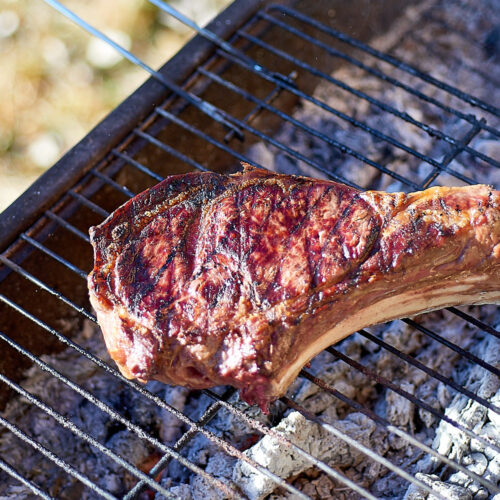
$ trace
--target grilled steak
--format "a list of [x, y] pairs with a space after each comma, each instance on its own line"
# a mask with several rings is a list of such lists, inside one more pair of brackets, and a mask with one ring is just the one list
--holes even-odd
[[95, 254], [95, 266], [89, 278], [90, 295], [110, 354], [126, 377], [144, 381], [154, 379], [195, 388], [204, 388], [228, 383], [240, 389], [243, 399], [266, 410], [269, 402], [282, 395], [301, 369], [318, 352], [360, 328], [384, 321], [451, 305], [500, 302], [500, 192], [483, 185], [460, 188], [437, 187], [411, 194], [360, 191], [334, 182], [276, 174], [248, 167], [240, 174], [194, 173], [170, 177], [126, 203], [90, 232]]

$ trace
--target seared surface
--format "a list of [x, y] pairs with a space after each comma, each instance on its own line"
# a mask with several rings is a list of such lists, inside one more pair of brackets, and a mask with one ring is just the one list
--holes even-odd
[[171, 177], [126, 203], [90, 233], [95, 251], [95, 267], [89, 278], [90, 296], [111, 354], [125, 376], [144, 380], [153, 379], [198, 388], [228, 383], [242, 389], [242, 397], [266, 409], [268, 402], [281, 395], [303, 365], [321, 349], [360, 328], [384, 320], [452, 304], [500, 302], [500, 193], [482, 185], [465, 188], [435, 188], [412, 194], [362, 193], [345, 185], [247, 168], [244, 173], [228, 176], [211, 173], [196, 173]]

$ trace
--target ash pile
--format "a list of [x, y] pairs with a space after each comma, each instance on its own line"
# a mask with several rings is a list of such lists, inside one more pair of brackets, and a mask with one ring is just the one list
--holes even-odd
[[[500, 413], [472, 400], [444, 382], [447, 378], [498, 408], [500, 404], [500, 380], [494, 374], [432, 339], [422, 331], [426, 328], [496, 368], [500, 368], [500, 339], [475, 327], [448, 311], [439, 311], [413, 318], [422, 330], [400, 320], [368, 329], [369, 333], [444, 377], [440, 380], [358, 332], [335, 346], [337, 353], [372, 370], [404, 391], [398, 393], [343, 361], [334, 351], [322, 352], [306, 370], [358, 405], [357, 409], [300, 376], [287, 394], [306, 410], [452, 500], [492, 499], [492, 493], [464, 472], [457, 472], [366, 415], [360, 408], [374, 412], [395, 427], [494, 484], [500, 484], [500, 457], [489, 444], [500, 446]], [[498, 23], [498, 1], [458, 1], [411, 6], [386, 36], [372, 41], [371, 46], [390, 52], [445, 81], [453, 82], [488, 102], [500, 102], [500, 55], [494, 36]], [[268, 416], [238, 400], [236, 393], [229, 401], [249, 419], [284, 434], [293, 443], [382, 499], [431, 500], [430, 496], [323, 427], [277, 401]], [[309, 461], [227, 409], [221, 407], [205, 427], [313, 499], [359, 499], [359, 495], [311, 465]], [[160, 459], [158, 451], [54, 377], [34, 367], [27, 372], [23, 387], [43, 399], [98, 440], [146, 472]], [[190, 430], [180, 420], [102, 371], [71, 349], [42, 359], [169, 446]], [[2, 415], [59, 455], [101, 487], [120, 497], [137, 482], [115, 463], [21, 398], [10, 402]], [[391, 171], [417, 184], [433, 173], [433, 166], [304, 101], [293, 117], [376, 161]], [[451, 145], [351, 94], [325, 82], [316, 89], [314, 97], [426, 155], [439, 161], [449, 153]], [[221, 481], [236, 485], [249, 499], [292, 499], [292, 495], [200, 434], [196, 434], [182, 450], [182, 455]], [[468, 128], [464, 121], [351, 65], [343, 65], [331, 76], [453, 137], [461, 137]], [[411, 190], [405, 183], [340, 152], [324, 142], [285, 124], [277, 134], [277, 139], [363, 188], [403, 191]], [[19, 466], [19, 471], [59, 498], [94, 498], [83, 485], [6, 431], [0, 434], [0, 454]], [[187, 500], [220, 500], [224, 494], [173, 459], [159, 477], [161, 484], [177, 497]], [[462, 152], [434, 179], [432, 185], [464, 185], [454, 173], [500, 187], [500, 169]], [[207, 394], [153, 382], [147, 388], [196, 422], [214, 401]], [[254, 144], [248, 154], [275, 171], [321, 177], [321, 173], [265, 143]], [[99, 330], [89, 322], [74, 340], [88, 351], [108, 360]], [[472, 148], [492, 158], [500, 159], [500, 140], [483, 131], [471, 143]], [[32, 498], [28, 489], [0, 473], [0, 498]], [[500, 313], [497, 306], [461, 308], [499, 331]], [[421, 81], [419, 88], [424, 94], [456, 107], [457, 99]], [[380, 64], [380, 70], [397, 72], [397, 78], [415, 87], [412, 77], [371, 59], [367, 64]], [[473, 439], [438, 417], [441, 413], [473, 432], [479, 439]], [[146, 489], [141, 497], [152, 498], [154, 493]], [[475, 116], [486, 114], [475, 107]], [[498, 127], [489, 114], [488, 123]], [[222, 395], [224, 387], [213, 391]]]

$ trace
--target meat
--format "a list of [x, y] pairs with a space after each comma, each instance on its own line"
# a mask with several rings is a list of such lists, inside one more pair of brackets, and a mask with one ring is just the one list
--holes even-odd
[[276, 174], [247, 166], [242, 174], [194, 173], [170, 177], [126, 203], [90, 232], [95, 254], [95, 266], [88, 279], [90, 297], [112, 358], [126, 377], [146, 381], [152, 379], [199, 389], [227, 383], [240, 389], [241, 397], [266, 411], [269, 403], [284, 393], [301, 369], [316, 353], [359, 329], [376, 323], [452, 305], [500, 303], [500, 192], [483, 185], [460, 188], [437, 187], [411, 194], [361, 191], [333, 182]]

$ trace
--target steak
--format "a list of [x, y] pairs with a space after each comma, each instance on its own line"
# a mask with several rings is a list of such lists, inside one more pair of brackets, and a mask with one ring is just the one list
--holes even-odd
[[436, 187], [410, 194], [362, 191], [334, 182], [273, 173], [248, 167], [239, 174], [194, 173], [172, 176], [130, 200], [90, 231], [96, 262], [88, 281], [90, 296], [110, 354], [125, 377], [145, 381], [153, 379], [199, 389], [227, 383], [238, 388], [243, 399], [266, 410], [270, 402], [283, 394], [305, 364], [321, 350], [363, 327], [451, 305], [500, 303], [500, 192], [483, 185], [460, 188]]

